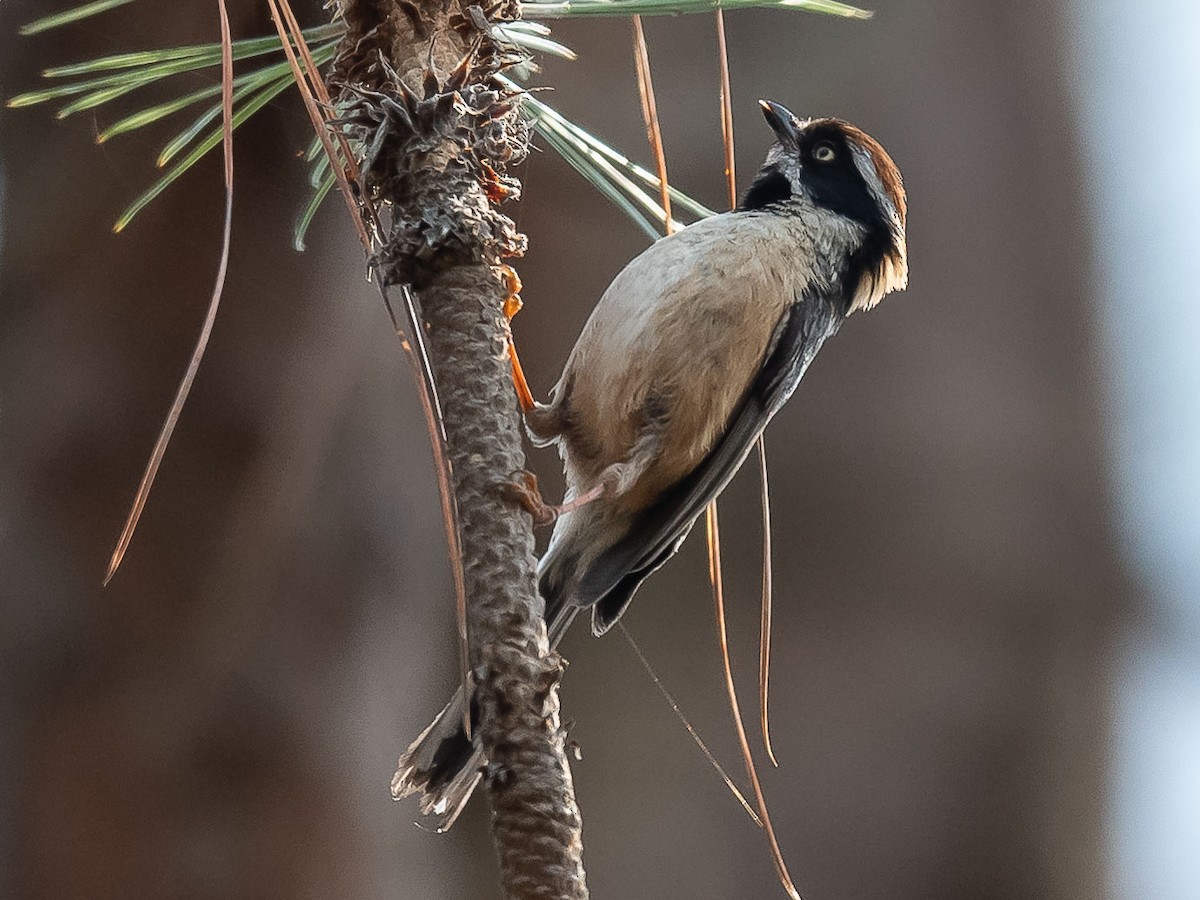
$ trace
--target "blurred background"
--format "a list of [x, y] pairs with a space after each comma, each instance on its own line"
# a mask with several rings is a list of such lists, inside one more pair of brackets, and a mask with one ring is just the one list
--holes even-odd
[[[773, 711], [779, 769], [763, 773], [775, 824], [802, 894], [820, 898], [1194, 898], [1200, 871], [1200, 321], [1190, 267], [1196, 244], [1200, 10], [1188, 2], [880, 0], [871, 23], [763, 10], [728, 15], [741, 185], [747, 185], [770, 140], [753, 101], [773, 97], [803, 114], [844, 116], [876, 135], [901, 166], [910, 197], [911, 288], [843, 328], [769, 431], [777, 582]], [[222, 311], [197, 383], [122, 571], [102, 592], [102, 572], [204, 313], [217, 261], [222, 197], [219, 158], [206, 161], [115, 237], [111, 221], [149, 183], [166, 128], [94, 146], [95, 132], [118, 112], [54, 121], [46, 106], [0, 113], [0, 891], [15, 898], [434, 898], [498, 896], [484, 804], [477, 801], [448, 836], [414, 828], [415, 806], [388, 798], [396, 755], [440, 707], [455, 681], [450, 587], [429, 452], [408, 370], [341, 208], [330, 201], [300, 255], [291, 249], [291, 228], [306, 200], [308, 125], [290, 93], [238, 132], [233, 257]], [[683, 731], [618, 634], [597, 642], [582, 627], [565, 641], [564, 712], [584, 753], [574, 770], [595, 897], [781, 897], [763, 841]], [[597, 296], [647, 239], [551, 152], [536, 152], [520, 170], [527, 197], [514, 214], [530, 238], [517, 336], [535, 392], [546, 393]], [[626, 622], [713, 750], [740, 776], [722, 683], [700, 539], [644, 586]], [[705, 15], [646, 22], [672, 181], [716, 209], [724, 205], [713, 19]], [[18, 39], [17, 26], [56, 8], [42, 0], [8, 0], [0, 11], [0, 96], [37, 88], [42, 67], [104, 54], [215, 39], [215, 4], [146, 0], [68, 30]], [[548, 61], [540, 78], [560, 111], [647, 163], [626, 20], [557, 24], [579, 62]], [[722, 500], [733, 651], [745, 707], [753, 708], [760, 542], [755, 476], [742, 475]], [[240, 4], [235, 35], [269, 34], [264, 4]], [[556, 457], [535, 451], [532, 465], [555, 485]]]

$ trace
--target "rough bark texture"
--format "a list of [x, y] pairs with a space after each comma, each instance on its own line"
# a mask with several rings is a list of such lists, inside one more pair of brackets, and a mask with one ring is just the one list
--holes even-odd
[[556, 655], [549, 653], [534, 576], [533, 545], [529, 517], [501, 498], [500, 485], [524, 465], [502, 333], [504, 321], [493, 276], [485, 266], [450, 269], [421, 292], [450, 444], [462, 522], [473, 670], [481, 674], [477, 689], [481, 738], [489, 760], [487, 780], [493, 807], [493, 829], [505, 889], [510, 897], [585, 897], [580, 824], [558, 722], [557, 686], [562, 667]]
[[509, 898], [586, 898], [580, 824], [559, 721], [557, 688], [564, 666], [549, 649], [536, 585], [531, 518], [503, 490], [526, 465], [506, 348], [505, 283], [497, 271], [504, 258], [522, 254], [525, 240], [494, 204], [518, 196], [518, 183], [501, 175], [506, 164], [524, 154], [527, 138], [513, 111], [516, 100], [493, 77], [520, 55], [495, 43], [485, 23], [519, 16], [515, 2], [468, 7], [370, 1], [344, 3], [343, 15], [349, 27], [333, 76], [348, 104], [347, 125], [364, 141], [364, 188], [384, 214], [384, 243], [374, 263], [386, 285], [410, 285], [417, 294], [442, 407], [460, 517], [467, 598], [470, 663], [475, 677], [479, 735], [489, 762], [486, 775], [503, 888]]

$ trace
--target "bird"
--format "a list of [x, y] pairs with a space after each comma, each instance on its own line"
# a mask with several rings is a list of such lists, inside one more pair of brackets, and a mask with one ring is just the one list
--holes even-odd
[[[558, 446], [567, 487], [562, 506], [550, 509], [556, 525], [537, 570], [549, 642], [556, 646], [577, 614], [590, 609], [593, 634], [602, 635], [620, 619], [642, 582], [676, 553], [704, 508], [727, 486], [770, 421], [793, 393], [820, 348], [853, 312], [870, 310], [887, 294], [907, 287], [906, 198], [899, 169], [880, 144], [861, 129], [837, 118], [801, 119], [777, 102], [762, 100], [759, 105], [776, 139], [736, 209], [703, 219], [652, 244], [615, 276], [589, 317], [547, 402], [526, 411], [526, 428], [534, 444]], [[464, 695], [461, 688], [439, 716], [403, 753], [392, 786], [395, 798], [421, 793], [421, 813], [441, 817], [440, 830], [450, 828], [482, 775], [485, 759], [463, 728]]]

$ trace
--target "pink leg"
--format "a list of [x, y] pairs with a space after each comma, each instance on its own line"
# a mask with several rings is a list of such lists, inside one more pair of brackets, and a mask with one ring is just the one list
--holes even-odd
[[604, 480], [585, 493], [561, 505], [552, 505], [545, 502], [540, 493], [536, 476], [529, 472], [519, 473], [520, 480], [506, 483], [504, 489], [511, 499], [531, 514], [535, 526], [551, 525], [562, 515], [582, 507], [602, 496], [608, 486]]

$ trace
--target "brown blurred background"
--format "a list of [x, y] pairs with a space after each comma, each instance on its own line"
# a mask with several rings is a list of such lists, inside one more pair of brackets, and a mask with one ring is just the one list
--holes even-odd
[[[46, 108], [3, 111], [0, 128], [5, 190], [0, 219], [0, 676], [0, 890], [20, 898], [436, 898], [497, 896], [485, 810], [479, 801], [447, 837], [414, 828], [415, 806], [391, 802], [387, 788], [397, 754], [438, 709], [454, 680], [451, 597], [428, 448], [407, 369], [338, 203], [322, 210], [303, 256], [290, 249], [291, 225], [305, 201], [307, 125], [290, 95], [238, 133], [236, 214], [230, 278], [211, 346], [124, 567], [107, 590], [98, 583], [203, 314], [219, 255], [220, 159], [208, 160], [115, 238], [109, 224], [148, 180], [166, 128], [93, 146], [95, 128], [116, 114], [54, 121]], [[1114, 653], [1140, 594], [1121, 562], [1107, 447], [1100, 341], [1064, 10], [1032, 0], [886, 0], [870, 24], [785, 12], [733, 12], [728, 22], [743, 186], [769, 143], [753, 101], [770, 96], [802, 113], [842, 115], [879, 137], [903, 169], [910, 199], [911, 289], [847, 323], [768, 434], [775, 508], [777, 598], [773, 692], [775, 747], [783, 766], [763, 776], [784, 850], [805, 898], [1035, 898], [1079, 900], [1110, 896]], [[592, 894], [600, 899], [780, 897], [763, 841], [695, 749], [618, 635], [596, 642], [583, 627], [568, 639], [564, 709], [585, 756], [575, 768]], [[531, 241], [518, 336], [535, 391], [545, 394], [596, 297], [645, 237], [551, 153], [537, 152], [521, 170], [527, 197], [515, 214]], [[740, 775], [723, 695], [700, 539], [644, 587], [627, 623], [715, 751]], [[717, 208], [723, 203], [713, 20], [700, 16], [647, 22], [672, 181]], [[0, 9], [0, 94], [36, 88], [41, 67], [111, 52], [214, 38], [214, 4], [146, 1], [60, 33], [18, 40], [15, 26], [51, 8], [20, 0]], [[638, 159], [647, 160], [625, 20], [556, 24], [581, 60], [544, 65], [556, 107]], [[754, 706], [759, 540], [755, 477], [744, 474], [722, 501], [733, 646], [746, 708]], [[259, 5], [244, 4], [234, 25], [241, 37], [270, 31]], [[554, 484], [555, 457], [535, 451], [533, 464]]]

